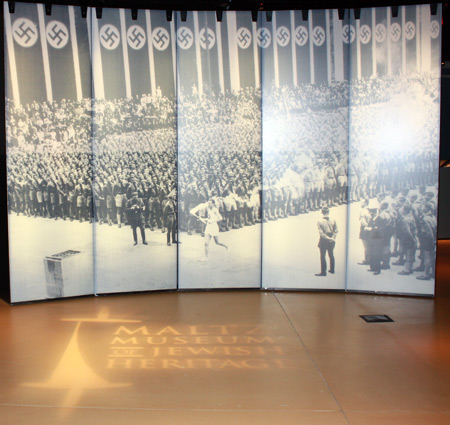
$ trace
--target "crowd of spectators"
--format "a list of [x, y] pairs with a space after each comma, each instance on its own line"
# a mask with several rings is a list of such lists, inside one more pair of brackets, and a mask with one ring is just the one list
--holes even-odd
[[[191, 233], [204, 230], [196, 215], [205, 217], [207, 201], [213, 198], [223, 217], [220, 227], [222, 231], [308, 212], [329, 206], [384, 196], [409, 196], [408, 192], [436, 185], [435, 143], [438, 93], [436, 82], [430, 77], [412, 75], [407, 78], [391, 77], [362, 80], [357, 83], [337, 82], [331, 85], [309, 85], [274, 88], [262, 93], [256, 88], [247, 88], [233, 94], [180, 94], [178, 103], [161, 95], [135, 97], [131, 99], [43, 102], [20, 106], [7, 101], [8, 137], [8, 209], [19, 214], [57, 219], [86, 220], [121, 226], [126, 222], [126, 201], [136, 192], [144, 202], [144, 224], [152, 229], [165, 227], [164, 206], [168, 199], [178, 196], [178, 229]], [[398, 153], [381, 149], [375, 130], [385, 126], [386, 115], [403, 107], [395, 104], [406, 91], [414, 100], [421, 96], [422, 125], [411, 137], [410, 148]], [[395, 145], [395, 134], [387, 145]]]

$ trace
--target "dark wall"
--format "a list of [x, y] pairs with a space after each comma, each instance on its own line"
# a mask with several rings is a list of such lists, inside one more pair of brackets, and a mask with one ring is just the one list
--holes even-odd
[[[0, 269], [0, 297], [9, 302], [10, 298], [8, 245], [7, 203], [7, 193], [6, 189], [7, 185], [6, 180], [6, 136], [5, 119], [0, 119], [0, 198], [2, 202], [0, 209], [0, 254], [3, 261], [3, 265]], [[0, 30], [0, 57], [4, 58], [4, 32]], [[5, 102], [0, 100], [0, 116], [5, 118]], [[5, 99], [5, 85], [0, 83], [0, 99]], [[5, 81], [4, 71], [4, 67], [0, 66], [0, 81]], [[0, 7], [0, 22], [3, 22], [3, 7]]]

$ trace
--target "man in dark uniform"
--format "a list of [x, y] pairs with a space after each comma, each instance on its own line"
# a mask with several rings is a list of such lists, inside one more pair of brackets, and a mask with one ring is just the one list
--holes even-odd
[[142, 199], [138, 197], [138, 193], [133, 191], [132, 195], [132, 199], [128, 200], [126, 206], [128, 222], [131, 225], [133, 234], [134, 241], [134, 245], [137, 245], [137, 227], [141, 228], [140, 229], [142, 240], [144, 245], [147, 245], [145, 235], [144, 216], [143, 218], [144, 210], [144, 204]]
[[167, 196], [167, 200], [165, 201], [163, 209], [164, 225], [167, 229], [167, 245], [171, 246], [170, 238], [172, 238], [172, 243], [178, 243], [176, 237], [177, 229], [176, 198], [175, 200], [176, 195], [176, 191], [172, 190], [170, 194]]
[[334, 253], [335, 241], [338, 230], [337, 225], [335, 220], [329, 218], [329, 211], [330, 211], [328, 207], [322, 207], [322, 218], [317, 222], [320, 237], [318, 246], [320, 251], [321, 272], [315, 276], [325, 276], [327, 275], [326, 271], [327, 267], [326, 256], [327, 252], [329, 257], [330, 263], [330, 267], [329, 272], [333, 274], [335, 273], [335, 262]]

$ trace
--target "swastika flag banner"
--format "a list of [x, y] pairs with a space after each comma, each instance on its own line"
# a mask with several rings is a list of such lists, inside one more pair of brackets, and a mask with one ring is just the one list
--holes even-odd
[[178, 13], [175, 14], [176, 20], [176, 25], [177, 61], [178, 67], [177, 71], [179, 94], [202, 94], [203, 81], [200, 52], [200, 47], [197, 40], [194, 19], [194, 12], [187, 12], [186, 22], [181, 22], [181, 15]]
[[238, 48], [239, 71], [241, 88], [250, 87], [259, 87], [261, 79], [260, 52], [256, 37], [257, 35], [257, 23], [251, 21], [251, 12], [236, 12], [236, 40]]
[[92, 15], [92, 54], [94, 85], [94, 93], [96, 98], [103, 98], [110, 99], [131, 97], [131, 90], [128, 63], [125, 59], [127, 49], [125, 40], [125, 44], [121, 25], [124, 19], [125, 10], [121, 9], [113, 9], [105, 8], [103, 11], [102, 19], [98, 20], [95, 15], [95, 10], [91, 9]]
[[40, 27], [38, 13], [38, 6], [34, 5], [32, 6], [21, 3], [17, 3], [14, 15], [9, 13], [7, 2], [4, 2], [4, 10], [7, 50], [7, 59], [10, 78], [7, 82], [6, 89], [8, 98], [14, 99], [17, 104], [48, 100], [46, 88], [46, 80], [44, 68], [44, 61], [42, 53], [42, 47]]
[[146, 11], [145, 14], [147, 29], [148, 48], [150, 59], [150, 70], [155, 75], [151, 78], [152, 84], [152, 94], [157, 94], [161, 91], [163, 95], [173, 98], [175, 94], [176, 84], [176, 42], [175, 21], [167, 22], [165, 11]]

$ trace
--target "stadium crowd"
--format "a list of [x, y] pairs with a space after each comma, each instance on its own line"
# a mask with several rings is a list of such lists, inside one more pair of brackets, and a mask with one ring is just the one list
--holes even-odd
[[[206, 217], [208, 200], [214, 199], [221, 215], [220, 230], [226, 231], [263, 221], [279, 219], [349, 202], [379, 200], [376, 217], [387, 214], [389, 208], [397, 210], [390, 218], [390, 242], [401, 261], [412, 261], [402, 241], [402, 218], [408, 214], [395, 206], [399, 201], [415, 211], [415, 238], [423, 252], [421, 235], [425, 233], [423, 215], [436, 216], [436, 157], [434, 144], [438, 89], [431, 77], [412, 75], [407, 78], [393, 77], [362, 80], [356, 83], [339, 82], [329, 85], [273, 88], [263, 92], [263, 101], [259, 89], [247, 88], [235, 94], [180, 95], [177, 108], [174, 100], [161, 96], [141, 96], [130, 99], [45, 102], [19, 106], [7, 101], [8, 137], [8, 206], [10, 212], [56, 219], [85, 220], [121, 226], [129, 221], [127, 205], [134, 195], [143, 200], [142, 220], [145, 227], [163, 229], [179, 225], [179, 231], [204, 232], [204, 224], [194, 216]], [[399, 105], [400, 111], [405, 89], [413, 99], [423, 98], [421, 128], [413, 134], [391, 135], [379, 145], [379, 138], [373, 130], [386, 126], [386, 116]], [[411, 148], [395, 152], [386, 148], [407, 137]], [[364, 242], [367, 253], [364, 263], [379, 257], [379, 251]], [[378, 260], [373, 260], [372, 270], [378, 273]], [[262, 149], [264, 153], [264, 178], [262, 178]], [[422, 252], [420, 258], [425, 262], [428, 254]], [[392, 126], [402, 120], [394, 116]], [[361, 235], [374, 235], [366, 229]], [[178, 201], [178, 208], [173, 209], [174, 201]], [[349, 95], [353, 106], [348, 108]]]

